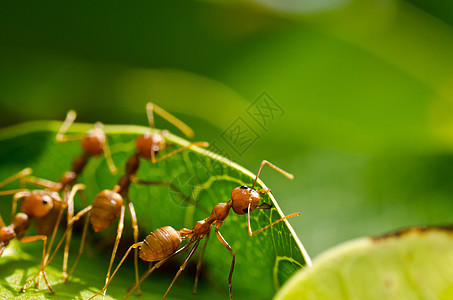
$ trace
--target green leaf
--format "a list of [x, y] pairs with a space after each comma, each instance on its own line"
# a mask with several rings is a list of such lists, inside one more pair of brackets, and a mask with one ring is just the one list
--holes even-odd
[[345, 243], [327, 251], [314, 261], [313, 268], [301, 270], [290, 280], [284, 286], [276, 296], [275, 300], [294, 299], [371, 299], [452, 299], [453, 293], [453, 238], [452, 234], [453, 226], [448, 227], [412, 228], [375, 238], [362, 238]]
[[[196, 221], [206, 218], [215, 204], [228, 201], [232, 189], [241, 184], [252, 185], [254, 174], [227, 160], [204, 149], [194, 148], [153, 165], [151, 162], [142, 161], [137, 177], [143, 179], [168, 181], [180, 187], [184, 194], [185, 201], [164, 186], [131, 186], [130, 197], [135, 206], [140, 228], [140, 240], [158, 227], [170, 225], [177, 229], [184, 227], [192, 228]], [[282, 222], [253, 237], [248, 237], [246, 216], [231, 212], [220, 230], [236, 253], [236, 262], [232, 282], [234, 299], [269, 299], [291, 275], [311, 261], [288, 222]], [[0, 133], [0, 152], [2, 159], [0, 178], [5, 178], [25, 167], [31, 167], [35, 176], [57, 181], [64, 171], [68, 170], [73, 159], [82, 152], [78, 142], [57, 143], [54, 138], [60, 122], [32, 122], [10, 128]], [[87, 242], [88, 246], [70, 283], [64, 285], [61, 278], [61, 255], [46, 269], [57, 296], [85, 298], [102, 288], [113, 243], [112, 237], [116, 231], [116, 222], [107, 233], [94, 233], [90, 228]], [[90, 204], [98, 192], [104, 189], [112, 189], [120, 177], [126, 160], [135, 150], [134, 138], [150, 129], [136, 126], [105, 126], [114, 160], [120, 171], [116, 177], [110, 174], [103, 158], [92, 158], [80, 179], [86, 186], [87, 199]], [[46, 298], [51, 297], [43, 284], [37, 292], [31, 288], [19, 297], [16, 291], [35, 273], [39, 265], [42, 243], [36, 242], [28, 245], [11, 243], [0, 260], [0, 296], [4, 298]], [[194, 299], [210, 299], [214, 296], [228, 299], [227, 279], [231, 263], [231, 255], [212, 234], [206, 250], [198, 295]], [[156, 272], [143, 284], [143, 296], [162, 296], [186, 254], [182, 254]], [[134, 279], [132, 261], [128, 260], [113, 281], [107, 293], [116, 300], [126, 296], [126, 288]], [[258, 210], [252, 213], [252, 228], [256, 230], [283, 216], [273, 196], [263, 196], [263, 201], [274, 204], [272, 210]], [[176, 297], [188, 298], [191, 294], [197, 255], [170, 292], [169, 298]], [[129, 217], [126, 213], [125, 230], [114, 267], [133, 241]], [[0, 207], [3, 218], [8, 222], [11, 196], [1, 198]], [[171, 134], [167, 142], [179, 146], [188, 144], [188, 142]], [[74, 124], [71, 132], [84, 132], [93, 126], [86, 124]], [[78, 248], [78, 238], [76, 233], [72, 243], [70, 265]], [[75, 198], [76, 207], [79, 211], [83, 206], [80, 199]], [[140, 262], [141, 274], [147, 269], [148, 263]], [[263, 183], [259, 181], [258, 186], [265, 188]], [[270, 169], [263, 172], [275, 172]]]

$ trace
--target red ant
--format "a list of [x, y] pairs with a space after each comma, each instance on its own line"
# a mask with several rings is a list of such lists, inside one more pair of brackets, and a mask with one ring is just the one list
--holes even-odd
[[[248, 231], [249, 235], [252, 236], [290, 217], [297, 216], [301, 213], [294, 213], [286, 216], [254, 232], [252, 231], [250, 221], [250, 212], [256, 209], [269, 209], [273, 206], [266, 203], [260, 204], [261, 199], [260, 194], [266, 194], [271, 191], [268, 189], [254, 189], [256, 183], [262, 168], [266, 164], [290, 179], [293, 179], [293, 175], [286, 172], [265, 160], [261, 164], [251, 188], [244, 185], [233, 189], [230, 201], [217, 204], [207, 218], [197, 222], [192, 230], [184, 228], [179, 231], [170, 226], [159, 228], [146, 237], [144, 241], [133, 244], [127, 251], [101, 291], [92, 296], [91, 299], [105, 291], [116, 273], [132, 249], [140, 249], [140, 258], [146, 261], [153, 262], [158, 262], [146, 272], [129, 292], [125, 298], [126, 300], [142, 282], [156, 269], [173, 257], [193, 245], [188, 255], [173, 279], [162, 299], [166, 297], [177, 279], [188, 263], [198, 246], [201, 240], [206, 236], [205, 244], [204, 244], [197, 267], [193, 293], [196, 294], [198, 279], [201, 269], [201, 264], [206, 246], [212, 226], [214, 226], [216, 235], [220, 242], [225, 246], [232, 256], [232, 262], [228, 279], [229, 291], [230, 299], [232, 299], [232, 286], [231, 282], [235, 260], [235, 253], [231, 247], [220, 233], [219, 229], [227, 217], [232, 208], [234, 213], [241, 215], [247, 213]], [[183, 240], [188, 240], [188, 243], [178, 249]]]
[[[57, 142], [64, 142], [77, 140], [81, 140], [81, 147], [84, 152], [73, 160], [71, 170], [65, 172], [58, 182], [54, 182], [34, 177], [25, 177], [23, 182], [33, 184], [44, 187], [52, 191], [58, 192], [62, 191], [63, 200], [67, 205], [67, 223], [74, 215], [74, 205], [73, 200], [69, 195], [71, 189], [75, 184], [78, 178], [85, 168], [90, 157], [98, 156], [104, 154], [106, 161], [111, 172], [116, 175], [117, 170], [112, 159], [111, 154], [103, 128], [103, 124], [99, 122], [95, 123], [93, 128], [86, 133], [80, 134], [64, 135], [71, 126], [77, 117], [75, 110], [70, 110], [61, 126], [56, 136]], [[50, 214], [45, 218], [37, 219], [38, 228], [42, 229], [37, 231], [41, 234], [48, 235], [53, 228], [53, 233], [45, 261], [47, 260], [58, 226], [59, 222], [56, 222], [59, 213], [56, 211]], [[64, 252], [63, 266], [62, 270], [63, 278], [67, 280], [67, 269], [69, 254], [69, 248], [72, 232], [68, 232]], [[13, 215], [16, 207], [16, 202], [13, 200]]]
[[[131, 183], [151, 185], [166, 185], [174, 188], [172, 185], [163, 181], [157, 181], [137, 180], [136, 175], [139, 168], [141, 157], [154, 163], [159, 162], [193, 146], [207, 147], [209, 145], [205, 142], [195, 142], [183, 147], [179, 148], [160, 157], [156, 158], [158, 153], [168, 148], [165, 138], [168, 134], [167, 130], [153, 131], [140, 136], [136, 140], [136, 152], [129, 157], [126, 163], [125, 173], [119, 180], [118, 184], [111, 190], [104, 190], [97, 195], [92, 204], [81, 211], [70, 220], [67, 231], [70, 231], [73, 223], [79, 220], [83, 215], [87, 214], [78, 255], [67, 278], [71, 275], [83, 251], [84, 243], [86, 236], [86, 231], [89, 219], [95, 232], [103, 231], [109, 227], [119, 218], [116, 237], [107, 273], [105, 282], [109, 281], [110, 274], [113, 263], [121, 237], [124, 225], [124, 221], [125, 207], [127, 206], [131, 218], [134, 238], [134, 242], [138, 243], [138, 229], [137, 220], [133, 204], [129, 198], [129, 188]], [[151, 128], [154, 129], [154, 119], [153, 112], [157, 113], [179, 129], [188, 137], [193, 136], [193, 131], [184, 123], [153, 103], [148, 103], [146, 107], [148, 119]], [[138, 284], [139, 280], [138, 269], [138, 253], [136, 250], [135, 255], [135, 275], [137, 284], [138, 294], [141, 294]], [[48, 262], [50, 262], [61, 244], [61, 240]]]
[[[48, 282], [44, 268], [46, 264], [46, 254], [47, 236], [44, 234], [24, 237], [26, 231], [29, 227], [32, 219], [40, 220], [42, 222], [35, 222], [38, 232], [46, 230], [49, 225], [44, 221], [50, 216], [56, 213], [57, 217], [53, 226], [59, 224], [63, 211], [67, 206], [67, 202], [62, 201], [58, 193], [54, 191], [46, 190], [34, 190], [32, 191], [23, 189], [0, 192], [1, 195], [14, 194], [14, 202], [23, 197], [21, 204], [21, 212], [17, 214], [13, 211], [10, 225], [6, 226], [0, 215], [0, 257], [4, 250], [11, 240], [15, 238], [21, 242], [27, 243], [39, 240], [43, 240], [43, 248], [40, 271], [37, 273], [43, 276], [47, 287], [52, 294], [54, 293]], [[17, 179], [22, 178], [31, 174], [31, 168], [26, 168], [0, 183], [1, 187]], [[69, 191], [68, 200], [72, 200], [76, 192], [84, 188], [83, 184], [77, 184]], [[53, 240], [53, 236], [49, 245], [49, 251]], [[29, 283], [20, 290], [23, 291]], [[46, 227], [43, 230], [42, 226]]]

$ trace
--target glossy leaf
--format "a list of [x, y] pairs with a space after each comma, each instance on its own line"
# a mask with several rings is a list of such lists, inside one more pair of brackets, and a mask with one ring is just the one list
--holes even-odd
[[362, 238], [339, 245], [327, 251], [314, 261], [313, 267], [299, 272], [281, 289], [275, 299], [279, 300], [292, 299], [371, 299], [451, 299], [453, 295], [453, 247], [452, 226], [443, 228], [413, 228], [376, 238]]
[[[232, 188], [243, 184], [252, 185], [254, 174], [227, 160], [204, 149], [193, 148], [153, 165], [143, 160], [137, 176], [141, 179], [170, 181], [182, 190], [183, 195], [176, 194], [166, 186], [131, 186], [130, 196], [137, 212], [141, 239], [158, 227], [170, 225], [177, 229], [184, 227], [192, 228], [196, 221], [205, 218], [216, 203], [229, 201]], [[236, 253], [236, 263], [233, 278], [233, 294], [236, 299], [254, 298], [259, 299], [269, 299], [290, 276], [309, 262], [309, 258], [288, 222], [282, 222], [253, 237], [248, 237], [246, 216], [231, 212], [220, 230]], [[36, 176], [56, 181], [70, 166], [72, 159], [81, 153], [79, 142], [56, 143], [54, 138], [60, 122], [36, 122], [23, 124], [6, 130], [0, 135], [0, 151], [3, 162], [0, 173], [2, 179], [25, 167], [32, 167]], [[85, 298], [102, 287], [112, 246], [112, 237], [116, 230], [116, 224], [107, 233], [95, 233], [90, 229], [87, 254], [82, 256], [79, 267], [70, 283], [65, 285], [59, 277], [61, 258], [47, 268], [57, 295]], [[105, 126], [113, 158], [120, 171], [116, 177], [110, 174], [103, 158], [91, 159], [80, 180], [87, 185], [86, 193], [89, 204], [99, 191], [113, 188], [120, 176], [126, 160], [135, 150], [134, 138], [150, 129], [134, 126]], [[39, 264], [40, 242], [35, 245], [19, 245], [14, 242], [0, 260], [0, 295], [7, 298], [17, 296], [16, 292], [36, 270]], [[231, 262], [231, 255], [212, 234], [207, 247], [198, 295], [194, 299], [211, 298], [214, 294], [227, 300], [229, 291], [226, 282]], [[184, 257], [184, 253], [171, 263], [154, 273], [143, 287], [143, 296], [162, 296]], [[258, 210], [252, 213], [252, 228], [256, 230], [281, 217], [282, 213], [272, 195], [262, 197], [264, 201], [274, 204], [272, 210]], [[134, 281], [132, 264], [129, 260], [127, 266], [119, 272], [108, 292], [114, 299], [120, 299], [126, 295], [125, 288]], [[192, 294], [193, 275], [197, 258], [196, 254], [183, 279], [178, 280], [169, 297], [188, 297]], [[116, 262], [133, 242], [129, 216], [126, 214], [125, 231]], [[37, 293], [31, 289], [21, 296], [25, 299], [30, 297], [45, 298], [50, 297], [43, 284]], [[1, 198], [2, 217], [8, 222], [11, 196]], [[189, 143], [171, 134], [167, 141], [176, 147]], [[72, 132], [84, 132], [93, 125], [76, 124], [71, 128]], [[71, 259], [78, 249], [78, 242], [74, 239]], [[149, 265], [145, 262], [140, 262], [142, 273]], [[76, 199], [77, 210], [83, 208], [80, 199]], [[269, 168], [262, 172], [276, 172]], [[260, 181], [258, 186], [265, 187]]]

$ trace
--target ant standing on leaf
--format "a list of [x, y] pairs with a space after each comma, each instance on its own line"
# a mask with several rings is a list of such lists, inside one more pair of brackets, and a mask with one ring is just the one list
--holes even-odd
[[[43, 240], [43, 247], [40, 271], [38, 273], [40, 276], [42, 273], [45, 282], [51, 294], [54, 293], [48, 282], [47, 276], [44, 268], [46, 264], [46, 254], [47, 236], [44, 234], [24, 237], [26, 231], [29, 227], [32, 219], [34, 219], [38, 232], [42, 230], [41, 226], [50, 227], [51, 225], [42, 222], [40, 223], [36, 221], [41, 220], [45, 220], [49, 216], [56, 213], [57, 217], [56, 222], [52, 225], [56, 228], [61, 218], [63, 210], [67, 207], [67, 203], [61, 200], [58, 192], [47, 190], [33, 190], [33, 191], [22, 189], [17, 190], [1, 191], [0, 195], [14, 194], [14, 203], [23, 198], [20, 208], [22, 212], [15, 214], [16, 207], [12, 212], [11, 223], [7, 227], [0, 215], [0, 256], [11, 240], [15, 238], [21, 242], [27, 243], [39, 240]], [[17, 179], [22, 178], [31, 174], [31, 169], [27, 168], [8, 178], [0, 183], [1, 187]], [[75, 184], [69, 192], [68, 200], [72, 200], [76, 192], [84, 188], [83, 184]], [[22, 292], [31, 282], [28, 282], [20, 291]], [[49, 247], [49, 251], [53, 240], [53, 236]], [[37, 285], [40, 283], [37, 280]]]
[[[228, 281], [230, 299], [232, 299], [232, 286], [231, 282], [235, 261], [235, 253], [231, 247], [221, 234], [219, 230], [231, 209], [238, 215], [247, 214], [248, 230], [249, 235], [252, 236], [288, 218], [300, 215], [300, 213], [293, 213], [273, 222], [254, 232], [252, 231], [250, 221], [250, 213], [256, 209], [270, 209], [273, 205], [265, 203], [260, 204], [261, 199], [260, 194], [266, 194], [271, 191], [268, 189], [254, 189], [256, 183], [262, 168], [266, 164], [290, 179], [293, 179], [293, 175], [286, 172], [265, 160], [261, 164], [251, 188], [244, 185], [233, 189], [230, 201], [217, 204], [213, 209], [210, 215], [206, 218], [197, 222], [192, 230], [184, 228], [179, 231], [170, 226], [159, 228], [146, 237], [144, 241], [135, 243], [129, 248], [105, 285], [102, 290], [97, 293], [90, 298], [91, 299], [104, 292], [107, 288], [116, 273], [132, 249], [140, 248], [140, 258], [146, 261], [153, 262], [158, 262], [146, 272], [129, 292], [125, 298], [126, 300], [142, 282], [155, 270], [174, 256], [182, 252], [192, 246], [191, 250], [173, 279], [162, 299], [166, 297], [177, 279], [185, 268], [190, 260], [202, 239], [207, 236], [198, 262], [194, 286], [193, 293], [196, 294], [198, 278], [200, 274], [202, 261], [211, 229], [213, 226], [217, 237], [224, 247], [229, 251], [232, 256], [232, 261]], [[183, 240], [188, 240], [188, 243], [178, 249]]]
[[[88, 219], [96, 232], [103, 231], [109, 227], [119, 218], [116, 237], [111, 256], [105, 282], [109, 281], [110, 274], [113, 263], [123, 231], [126, 205], [131, 218], [134, 237], [134, 242], [138, 243], [138, 229], [137, 220], [133, 204], [129, 198], [129, 188], [132, 183], [148, 185], [164, 185], [176, 190], [170, 183], [163, 181], [140, 180], [136, 178], [136, 174], [140, 166], [141, 159], [149, 160], [153, 163], [157, 163], [193, 146], [207, 147], [209, 143], [203, 142], [195, 142], [183, 147], [179, 148], [159, 157], [156, 157], [160, 152], [168, 148], [165, 138], [168, 134], [167, 130], [160, 131], [151, 131], [140, 136], [136, 140], [136, 152], [129, 157], [126, 163], [125, 173], [119, 180], [118, 184], [111, 190], [103, 190], [97, 195], [92, 204], [81, 211], [70, 220], [66, 234], [71, 230], [73, 223], [79, 220], [83, 215], [87, 215], [85, 222], [80, 246], [78, 255], [69, 273], [68, 278], [72, 273], [83, 251], [84, 244], [88, 222]], [[193, 131], [184, 123], [153, 103], [148, 103], [146, 107], [148, 119], [151, 128], [154, 129], [154, 112], [158, 114], [182, 131], [188, 137], [193, 137]], [[138, 268], [138, 252], [135, 251], [134, 263], [135, 267], [135, 276], [138, 293], [140, 296]], [[64, 237], [64, 235], [49, 260], [49, 264], [59, 247]], [[104, 297], [107, 289], [103, 289], [103, 295]]]
[[[81, 140], [81, 147], [84, 152], [73, 160], [71, 169], [63, 174], [59, 181], [55, 182], [31, 176], [23, 177], [22, 184], [28, 183], [43, 187], [55, 192], [62, 192], [63, 201], [67, 210], [67, 221], [69, 226], [69, 220], [73, 218], [74, 214], [74, 206], [73, 197], [70, 197], [70, 191], [75, 185], [78, 178], [85, 168], [90, 157], [95, 157], [104, 154], [106, 161], [111, 172], [116, 175], [117, 170], [112, 159], [106, 136], [103, 130], [103, 124], [99, 122], [95, 123], [93, 128], [84, 134], [79, 134], [65, 135], [66, 131], [71, 127], [76, 117], [76, 112], [70, 109], [56, 136], [57, 142], [63, 142]], [[51, 240], [46, 254], [45, 261], [47, 261], [57, 230], [61, 217], [59, 211], [55, 210], [44, 217], [36, 220], [39, 234], [48, 235], [53, 230]], [[65, 280], [68, 278], [67, 269], [69, 254], [69, 248], [72, 232], [67, 233], [64, 253], [62, 273]], [[13, 214], [16, 207], [16, 196], [13, 202]], [[31, 281], [24, 287], [26, 288]]]

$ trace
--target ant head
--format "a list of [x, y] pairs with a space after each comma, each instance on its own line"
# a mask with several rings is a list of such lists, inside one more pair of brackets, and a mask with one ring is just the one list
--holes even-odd
[[54, 205], [54, 201], [61, 201], [61, 200], [57, 192], [38, 190], [34, 190], [29, 195], [25, 196], [21, 204], [21, 209], [26, 215], [39, 218], [46, 216], [52, 209]]
[[234, 189], [231, 194], [232, 207], [233, 211], [237, 214], [246, 214], [250, 203], [250, 211], [255, 210], [258, 205], [260, 201], [260, 197], [259, 193], [255, 190], [246, 186], [241, 186]]
[[143, 158], [147, 159], [151, 159], [151, 150], [155, 153], [157, 153], [165, 148], [165, 140], [164, 135], [166, 135], [166, 131], [162, 131], [164, 132], [156, 133], [146, 133], [143, 135], [137, 138], [136, 142], [136, 146], [138, 151]]
[[102, 123], [98, 122], [94, 124], [94, 128], [88, 131], [86, 135], [82, 138], [81, 143], [83, 150], [93, 156], [96, 156], [102, 154], [104, 150], [106, 141], [106, 137], [104, 132]]

